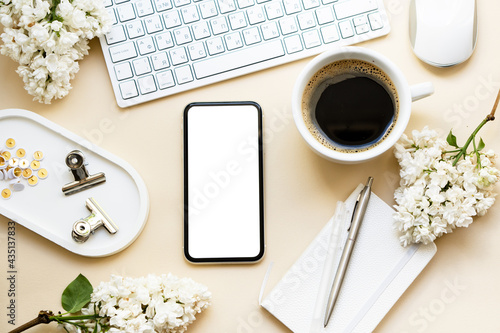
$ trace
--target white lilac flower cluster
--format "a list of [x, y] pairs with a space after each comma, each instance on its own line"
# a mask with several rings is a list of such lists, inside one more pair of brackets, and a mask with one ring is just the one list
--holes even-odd
[[[198, 283], [189, 278], [179, 278], [171, 274], [158, 276], [151, 274], [145, 277], [133, 278], [112, 275], [110, 282], [101, 282], [94, 290], [91, 296], [91, 303], [81, 310], [83, 315], [90, 315], [96, 312], [106, 319], [100, 322], [100, 326], [110, 329], [106, 332], [163, 333], [181, 333], [187, 331], [187, 326], [195, 320], [195, 315], [203, 311], [210, 305], [211, 295], [206, 286]], [[75, 331], [75, 326], [64, 325], [66, 329]]]
[[28, 94], [33, 95], [35, 100], [49, 104], [53, 98], [59, 99], [67, 95], [71, 87], [70, 80], [74, 78], [79, 69], [78, 61], [88, 54], [88, 41], [97, 36], [101, 36], [109, 31], [112, 23], [110, 15], [105, 8], [102, 0], [0, 0], [0, 22], [4, 27], [4, 31], [1, 36], [3, 43], [0, 47], [0, 53], [8, 56], [20, 64], [16, 72], [22, 77]]
[[478, 167], [476, 154], [468, 154], [453, 166], [453, 157], [444, 153], [454, 149], [443, 139], [438, 137], [437, 132], [426, 127], [421, 131], [413, 131], [411, 139], [404, 134], [395, 147], [395, 155], [401, 167], [400, 176], [401, 176], [400, 187], [395, 191], [396, 209], [394, 216], [396, 227], [402, 234], [400, 241], [404, 247], [412, 243], [422, 243], [426, 244], [446, 233], [451, 233], [455, 227], [468, 227], [472, 222], [474, 216], [483, 216], [493, 204], [495, 193], [493, 193], [494, 184], [499, 180], [499, 170], [494, 167], [495, 155], [493, 151], [479, 152], [480, 162]]

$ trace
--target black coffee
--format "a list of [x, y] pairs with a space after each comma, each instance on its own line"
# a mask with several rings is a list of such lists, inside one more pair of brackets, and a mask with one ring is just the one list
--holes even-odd
[[387, 137], [392, 130], [398, 117], [399, 99], [395, 85], [385, 72], [373, 64], [365, 61], [354, 59], [345, 59], [328, 64], [319, 70], [309, 81], [303, 92], [302, 101], [302, 113], [304, 121], [311, 134], [324, 146], [330, 149], [350, 153], [361, 152], [375, 147]]
[[362, 147], [373, 143], [381, 139], [394, 118], [394, 104], [390, 95], [384, 87], [373, 79], [366, 77], [354, 77], [327, 86], [321, 94], [315, 108], [315, 118], [319, 126], [327, 137], [339, 145], [351, 147]]

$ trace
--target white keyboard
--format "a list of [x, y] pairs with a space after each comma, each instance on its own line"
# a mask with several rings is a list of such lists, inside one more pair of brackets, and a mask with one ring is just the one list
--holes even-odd
[[120, 107], [126, 107], [199, 87], [314, 55], [333, 47], [357, 43], [387, 34], [390, 28], [382, 0], [105, 0], [106, 6], [115, 21], [111, 32], [100, 40], [117, 102]]

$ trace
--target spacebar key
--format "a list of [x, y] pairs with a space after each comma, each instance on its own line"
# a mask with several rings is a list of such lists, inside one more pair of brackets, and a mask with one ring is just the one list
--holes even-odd
[[215, 57], [199, 62], [193, 64], [194, 70], [198, 79], [207, 77], [225, 72], [247, 66], [275, 58], [280, 57], [285, 55], [284, 49], [280, 40], [274, 40], [274, 41], [247, 48], [230, 53]]

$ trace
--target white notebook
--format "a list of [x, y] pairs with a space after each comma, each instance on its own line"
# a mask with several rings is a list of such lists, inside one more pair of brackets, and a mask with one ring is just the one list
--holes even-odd
[[[327, 327], [317, 325], [311, 330], [318, 295], [323, 295], [325, 291], [319, 291], [324, 268], [325, 258], [334, 221], [333, 217], [281, 280], [263, 300], [260, 304], [295, 333], [326, 332], [372, 332], [385, 315], [433, 257], [436, 252], [436, 247], [434, 243], [427, 245], [413, 245], [405, 248], [400, 245], [398, 233], [393, 227], [393, 209], [373, 193], [372, 194], [367, 209], [333, 314]], [[345, 202], [346, 214], [350, 220], [356, 197], [362, 188], [360, 184]], [[339, 257], [341, 251], [337, 251]]]

